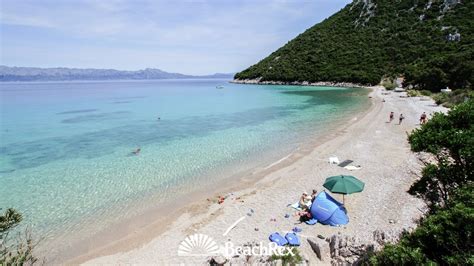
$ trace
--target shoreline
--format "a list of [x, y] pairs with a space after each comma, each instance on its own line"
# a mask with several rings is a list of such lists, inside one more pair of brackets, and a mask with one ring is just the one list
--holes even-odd
[[229, 83], [244, 84], [267, 85], [278, 85], [301, 86], [315, 86], [334, 87], [338, 87], [361, 88], [372, 88], [375, 86], [368, 86], [366, 85], [347, 82], [336, 82], [322, 81], [318, 82], [300, 81], [287, 82], [281, 81], [262, 81], [260, 77], [256, 79], [234, 79], [228, 82], [231, 82]]
[[[182, 205], [178, 208], [174, 208], [168, 204], [166, 206], [154, 207], [139, 215], [123, 221], [112, 226], [118, 230], [101, 232], [92, 238], [82, 242], [78, 247], [83, 251], [73, 254], [69, 254], [63, 259], [57, 259], [52, 262], [56, 263], [73, 264], [79, 264], [94, 258], [111, 254], [133, 250], [161, 235], [172, 226], [172, 223], [177, 221], [184, 214], [204, 214], [213, 208], [215, 204], [211, 201], [216, 199], [218, 195], [243, 194], [245, 190], [253, 187], [264, 178], [272, 173], [290, 165], [310, 153], [318, 146], [332, 138], [331, 133], [326, 132], [321, 134], [314, 140], [306, 141], [283, 156], [268, 160], [268, 163], [261, 163], [257, 166], [225, 178], [212, 186], [201, 188], [190, 195], [185, 199], [193, 199], [194, 204], [188, 205]], [[343, 130], [357, 121], [351, 116], [343, 118], [336, 122], [332, 122], [330, 128], [336, 131]], [[356, 115], [360, 117], [366, 115], [374, 106], [372, 102], [368, 100], [367, 106], [361, 109]], [[115, 239], [110, 243], [104, 243], [97, 245], [98, 242], [103, 242], [104, 239]], [[165, 212], [169, 214], [164, 217], [158, 217], [157, 214]], [[368, 90], [367, 95], [371, 92], [372, 88], [364, 88]], [[120, 235], [117, 239], [117, 234]]]
[[[359, 114], [347, 124], [327, 136], [314, 147], [307, 147], [294, 153], [298, 158], [291, 162], [283, 161], [252, 186], [234, 193], [222, 204], [203, 204], [203, 209], [196, 213], [183, 213], [161, 234], [137, 248], [132, 249], [93, 255], [74, 261], [94, 265], [98, 264], [157, 263], [171, 264], [178, 263], [203, 264], [206, 258], [177, 257], [177, 247], [184, 238], [194, 233], [207, 234], [220, 244], [230, 240], [237, 245], [242, 245], [251, 241], [267, 241], [269, 234], [276, 231], [286, 232], [296, 225], [303, 228], [302, 237], [322, 235], [326, 237], [341, 234], [362, 239], [372, 239], [377, 230], [398, 232], [416, 227], [416, 220], [422, 215], [423, 201], [412, 196], [406, 192], [416, 178], [413, 173], [420, 171], [420, 164], [415, 154], [411, 152], [406, 137], [406, 133], [417, 127], [419, 112], [446, 111], [441, 107], [434, 107], [432, 101], [419, 101], [418, 97], [402, 98], [397, 93], [381, 94], [384, 90], [379, 87], [371, 91], [372, 105], [363, 116]], [[346, 206], [349, 212], [350, 221], [348, 225], [340, 227], [298, 225], [293, 218], [283, 218], [284, 214], [294, 212], [286, 205], [297, 201], [302, 191], [315, 188], [321, 191], [325, 177], [337, 174], [354, 174], [367, 184], [362, 193], [353, 194], [346, 197]], [[363, 168], [353, 172], [327, 163], [327, 157], [335, 154], [342, 160], [351, 158]], [[306, 241], [302, 238], [301, 254], [312, 263], [318, 263], [318, 260]], [[387, 122], [387, 114], [392, 110], [398, 113], [403, 112], [406, 118], [402, 125]], [[247, 214], [250, 209], [254, 210], [254, 214], [249, 216], [225, 237], [221, 235], [229, 225]], [[339, 195], [335, 195], [336, 199], [343, 200]], [[306, 156], [304, 150], [310, 151]]]

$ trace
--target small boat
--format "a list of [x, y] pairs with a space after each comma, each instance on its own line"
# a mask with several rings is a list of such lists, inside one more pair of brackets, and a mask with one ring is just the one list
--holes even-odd
[[216, 89], [224, 89], [224, 86], [220, 85], [216, 86]]

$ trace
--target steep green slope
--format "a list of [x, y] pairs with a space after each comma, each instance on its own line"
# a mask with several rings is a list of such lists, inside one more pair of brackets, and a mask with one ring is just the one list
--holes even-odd
[[474, 0], [356, 0], [340, 11], [322, 22], [312, 27], [258, 63], [235, 75], [235, 79], [259, 79], [263, 81], [304, 81], [315, 82], [320, 81], [349, 82], [365, 84], [378, 84], [383, 76], [392, 76], [401, 75], [405, 76], [405, 85], [414, 85], [424, 89], [437, 90], [446, 86], [454, 88], [471, 87], [474, 82], [474, 44], [473, 40], [474, 22]]

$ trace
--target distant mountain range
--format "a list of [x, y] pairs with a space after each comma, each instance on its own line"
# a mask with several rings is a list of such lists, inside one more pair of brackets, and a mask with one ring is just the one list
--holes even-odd
[[25, 67], [16, 67], [0, 66], [0, 82], [13, 81], [57, 81], [80, 80], [135, 80], [158, 79], [194, 79], [217, 78], [225, 78], [232, 79], [234, 75], [233, 73], [218, 73], [210, 75], [197, 76], [166, 72], [159, 69], [147, 68], [142, 70], [132, 71], [124, 71], [112, 69], [89, 69], [67, 68], [47, 68]]

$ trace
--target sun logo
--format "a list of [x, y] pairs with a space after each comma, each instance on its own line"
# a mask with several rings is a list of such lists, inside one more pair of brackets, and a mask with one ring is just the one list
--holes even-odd
[[178, 256], [207, 256], [214, 255], [219, 253], [219, 248], [216, 242], [210, 237], [206, 235], [202, 234], [194, 234], [187, 237], [182, 241], [178, 247]]

